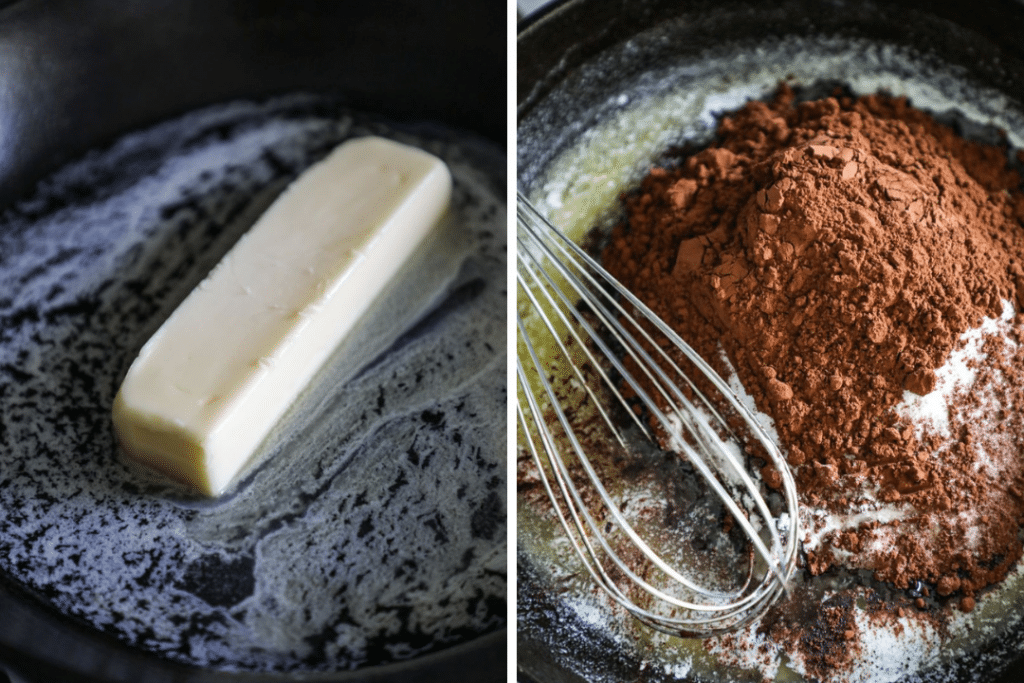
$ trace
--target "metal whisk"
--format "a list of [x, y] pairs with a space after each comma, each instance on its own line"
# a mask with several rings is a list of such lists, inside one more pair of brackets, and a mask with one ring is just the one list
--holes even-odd
[[[730, 631], [759, 616], [784, 592], [796, 564], [799, 516], [794, 480], [778, 448], [723, 379], [671, 329], [578, 246], [547, 221], [521, 193], [517, 203], [518, 350], [517, 354], [519, 441], [533, 457], [543, 485], [574, 548], [595, 581], [613, 599], [649, 626], [674, 634], [703, 637]], [[618, 492], [621, 468], [665, 458], [664, 451], [679, 453], [692, 467], [691, 475], [721, 512], [704, 535], [677, 529], [653, 531], [649, 487], [638, 495]], [[780, 474], [781, 492], [771, 493], [758, 480], [759, 462]], [[723, 554], [738, 561], [715, 561]]]

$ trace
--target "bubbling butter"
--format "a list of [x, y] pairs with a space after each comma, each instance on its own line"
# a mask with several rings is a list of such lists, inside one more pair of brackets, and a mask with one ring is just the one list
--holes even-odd
[[451, 196], [452, 178], [443, 161], [421, 150], [376, 136], [347, 141], [289, 186], [148, 341], [129, 370], [113, 404], [113, 423], [124, 452], [133, 460], [153, 468], [210, 496], [222, 493], [250, 459], [262, 441], [361, 316], [409, 258], [443, 220]]

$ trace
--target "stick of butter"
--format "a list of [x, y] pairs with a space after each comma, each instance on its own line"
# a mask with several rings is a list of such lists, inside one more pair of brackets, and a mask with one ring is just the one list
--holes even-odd
[[128, 372], [113, 405], [113, 424], [120, 444], [129, 457], [211, 496], [222, 492], [368, 306], [441, 219], [451, 198], [451, 175], [442, 160], [420, 150], [380, 138], [366, 137], [346, 142], [292, 183], [145, 344]]

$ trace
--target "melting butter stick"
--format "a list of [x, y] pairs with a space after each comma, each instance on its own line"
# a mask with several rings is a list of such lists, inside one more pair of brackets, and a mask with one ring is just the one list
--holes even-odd
[[129, 457], [212, 496], [223, 491], [364, 311], [444, 215], [450, 199], [451, 177], [444, 162], [420, 150], [374, 136], [346, 142], [290, 185], [142, 348], [116, 396], [112, 419], [120, 443]]

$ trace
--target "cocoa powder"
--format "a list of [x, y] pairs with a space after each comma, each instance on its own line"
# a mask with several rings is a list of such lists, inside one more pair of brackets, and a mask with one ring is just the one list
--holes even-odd
[[734, 371], [761, 410], [772, 418], [807, 507], [838, 515], [888, 506], [900, 512], [888, 521], [871, 517], [828, 534], [804, 556], [805, 567], [815, 575], [837, 564], [873, 570], [876, 578], [904, 590], [925, 584], [969, 611], [976, 591], [1003, 578], [1022, 553], [1019, 531], [1024, 517], [1024, 430], [1018, 407], [1024, 406], [1024, 352], [1020, 348], [1020, 317], [1014, 317], [1004, 334], [988, 337], [972, 364], [975, 380], [948, 391], [946, 430], [930, 427], [894, 409], [909, 397], [936, 391], [939, 370], [961, 346], [964, 333], [1003, 313], [1004, 300], [1024, 309], [1024, 202], [1019, 175], [1008, 166], [1005, 149], [967, 141], [901, 99], [882, 96], [832, 98], [799, 104], [785, 87], [771, 103], [752, 102], [721, 121], [714, 145], [651, 170], [637, 192], [624, 197], [626, 216], [603, 253], [603, 264], [723, 373]]

